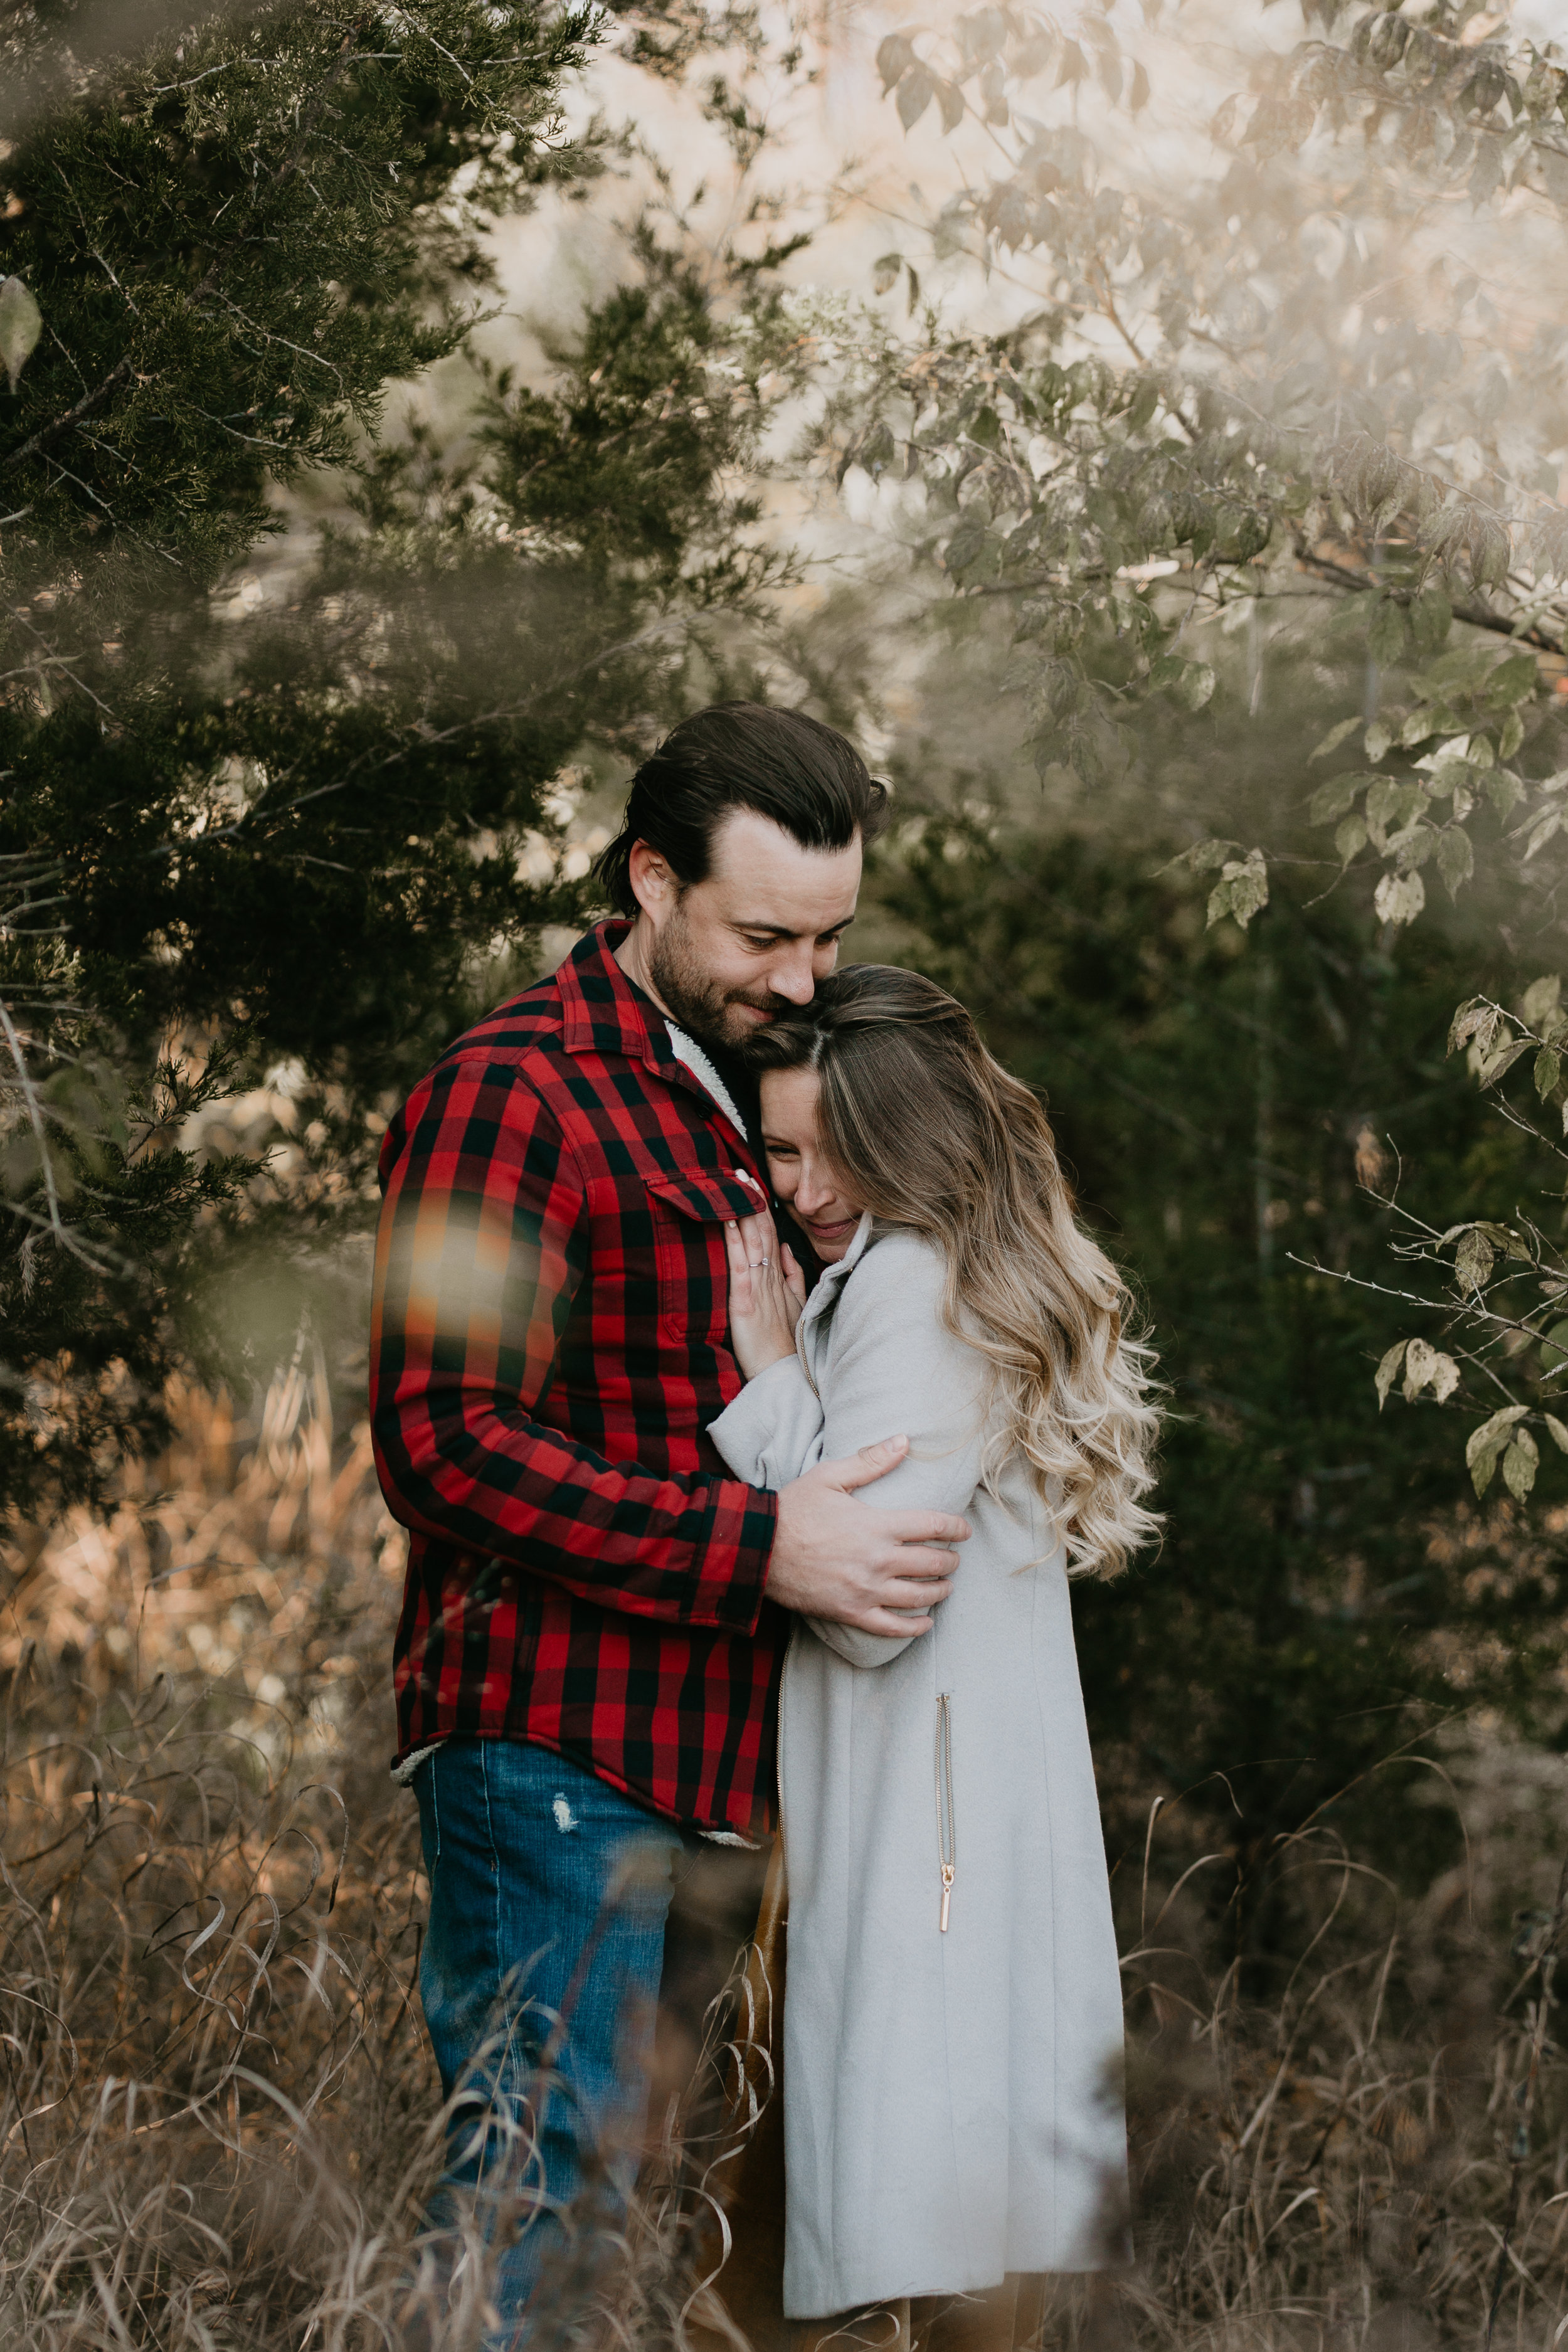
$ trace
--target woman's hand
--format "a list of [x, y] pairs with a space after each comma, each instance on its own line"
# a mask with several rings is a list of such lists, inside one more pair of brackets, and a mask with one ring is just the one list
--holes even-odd
[[795, 1353], [795, 1329], [805, 1302], [805, 1282], [801, 1268], [787, 1245], [781, 1250], [771, 1214], [763, 1204], [756, 1214], [726, 1225], [726, 1244], [730, 1274], [730, 1327], [732, 1349], [747, 1380], [753, 1379], [770, 1365]]

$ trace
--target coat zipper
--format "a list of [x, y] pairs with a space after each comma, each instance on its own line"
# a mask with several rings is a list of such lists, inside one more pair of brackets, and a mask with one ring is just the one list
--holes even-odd
[[949, 1931], [952, 1891], [955, 1874], [955, 1830], [952, 1790], [951, 1695], [943, 1692], [937, 1696], [936, 1741], [936, 1799], [940, 1871], [942, 1888], [939, 1924], [942, 1934]]

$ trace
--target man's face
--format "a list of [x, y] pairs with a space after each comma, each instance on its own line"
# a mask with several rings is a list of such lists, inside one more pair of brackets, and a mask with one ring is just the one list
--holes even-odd
[[679, 890], [665, 867], [640, 845], [633, 854], [633, 882], [641, 909], [647, 973], [656, 997], [680, 1026], [706, 1045], [735, 1052], [778, 1013], [810, 1003], [817, 982], [833, 970], [841, 935], [855, 914], [862, 862], [859, 837], [844, 849], [806, 849], [771, 820], [745, 808], [729, 811], [715, 833], [710, 872], [704, 880]]

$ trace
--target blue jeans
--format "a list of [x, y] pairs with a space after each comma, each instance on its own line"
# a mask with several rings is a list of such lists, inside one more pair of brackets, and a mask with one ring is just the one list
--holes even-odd
[[495, 2252], [490, 2291], [510, 2343], [546, 2262], [559, 2272], [575, 2203], [577, 2234], [618, 2217], [635, 2177], [647, 2104], [647, 2071], [675, 1866], [689, 1847], [683, 1832], [574, 1763], [542, 1748], [503, 1739], [448, 1738], [414, 1776], [432, 1905], [419, 1967], [421, 1999], [450, 2113], [447, 2166], [426, 2221], [429, 2234], [452, 2242], [467, 2223]]

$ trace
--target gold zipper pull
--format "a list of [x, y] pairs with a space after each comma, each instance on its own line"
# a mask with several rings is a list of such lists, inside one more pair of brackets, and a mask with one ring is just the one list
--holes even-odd
[[951, 1896], [954, 1875], [953, 1864], [944, 1863], [941, 1872], [942, 1889], [940, 1916], [940, 1931], [945, 1934], [949, 1928]]

